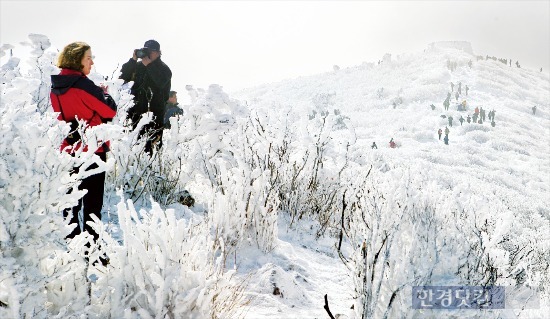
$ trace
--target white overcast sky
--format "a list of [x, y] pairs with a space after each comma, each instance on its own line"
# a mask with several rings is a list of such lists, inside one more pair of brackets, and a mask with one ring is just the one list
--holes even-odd
[[[449, 40], [470, 41], [476, 54], [519, 60], [523, 67], [548, 70], [550, 66], [550, 1], [301, 1], [46, 1], [14, 1], [0, 0], [0, 44], [16, 44], [26, 40], [29, 33], [44, 34], [50, 38], [53, 47], [59, 49], [72, 41], [84, 41], [91, 45], [97, 71], [105, 75], [111, 75], [118, 65], [130, 59], [133, 49], [141, 47], [146, 40], [155, 39], [160, 42], [164, 60], [173, 71], [172, 89], [183, 93], [187, 84], [204, 88], [213, 83], [221, 85], [229, 92], [239, 89], [295, 77], [331, 71], [334, 64], [342, 68], [377, 61], [386, 53], [397, 54], [422, 51], [431, 42]], [[20, 56], [25, 53], [15, 51], [13, 55]]]

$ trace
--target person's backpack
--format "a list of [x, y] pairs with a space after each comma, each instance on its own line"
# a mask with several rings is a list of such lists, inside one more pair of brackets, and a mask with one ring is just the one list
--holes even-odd
[[194, 205], [195, 201], [195, 200], [190, 194], [187, 190], [184, 190], [177, 194], [177, 199], [179, 203], [186, 206], [191, 207]]

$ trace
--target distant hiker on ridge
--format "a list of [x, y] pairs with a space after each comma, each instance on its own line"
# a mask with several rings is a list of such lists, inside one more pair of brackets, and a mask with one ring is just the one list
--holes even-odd
[[459, 97], [459, 95], [458, 90], [455, 95], [456, 101], [458, 101]]
[[458, 93], [460, 96], [461, 92], [461, 88], [462, 90], [461, 86], [462, 86], [461, 82], [459, 82], [458, 87]]
[[464, 118], [461, 116], [459, 119], [459, 121], [462, 127], [463, 121], [464, 123]]
[[470, 115], [468, 115], [466, 121], [468, 122], [466, 123], [471, 123], [471, 119]]
[[466, 111], [466, 101], [465, 99], [462, 103], [457, 105], [457, 111]]
[[494, 117], [495, 113], [494, 109], [488, 113], [488, 118], [490, 121], [494, 121]]
[[453, 117], [451, 116], [448, 117], [449, 126], [452, 127]]
[[448, 135], [445, 135], [444, 140], [444, 142], [447, 146], [449, 141]]
[[537, 106], [533, 106], [532, 111], [534, 116], [536, 113]]
[[446, 110], [448, 110], [450, 103], [450, 101], [448, 97], [443, 103], [445, 111]]
[[432, 110], [435, 110], [435, 106], [436, 105], [432, 104], [430, 106]]
[[377, 146], [375, 142], [373, 142], [371, 146], [371, 149], [377, 149]]
[[393, 139], [392, 137], [389, 143], [390, 148], [396, 148], [396, 144]]
[[437, 132], [439, 137], [439, 140], [441, 140], [442, 131], [441, 128], [437, 130], [439, 131]]
[[468, 96], [468, 92], [469, 88], [466, 84], [465, 89], [465, 95]]
[[451, 92], [454, 92], [454, 83], [452, 82], [450, 83], [451, 87]]
[[448, 135], [450, 132], [449, 128], [447, 126], [445, 130], [445, 135]]

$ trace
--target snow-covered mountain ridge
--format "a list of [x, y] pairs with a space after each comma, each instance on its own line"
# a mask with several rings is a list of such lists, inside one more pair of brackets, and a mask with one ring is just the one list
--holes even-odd
[[[419, 53], [401, 55], [389, 62], [378, 64], [368, 64], [318, 75], [294, 79], [238, 92], [235, 96], [248, 101], [250, 105], [311, 110], [316, 109], [312, 99], [319, 94], [331, 95], [328, 105], [350, 119], [346, 121], [355, 132], [357, 139], [356, 149], [365, 153], [381, 152], [390, 159], [397, 161], [406, 160], [411, 163], [423, 160], [427, 166], [445, 167], [451, 171], [464, 173], [469, 170], [471, 179], [486, 180], [489, 185], [494, 185], [495, 179], [529, 198], [547, 199], [550, 189], [550, 111], [550, 84], [548, 74], [507, 65], [493, 59], [476, 61], [476, 56], [458, 49], [440, 48], [436, 46]], [[482, 107], [486, 112], [496, 110], [494, 128], [487, 119], [483, 124], [459, 123], [459, 116], [473, 115], [475, 107]], [[437, 130], [449, 126], [448, 119], [440, 115], [451, 116], [455, 119], [449, 133], [449, 146], [438, 140]], [[452, 81], [455, 85], [449, 110], [444, 111], [443, 102], [451, 88]], [[391, 137], [401, 144], [400, 148], [388, 150], [388, 143]], [[456, 105], [465, 100], [468, 106], [466, 113], [457, 111]], [[447, 61], [456, 61], [459, 67], [453, 72], [447, 68]], [[459, 82], [462, 82], [462, 94], [457, 101], [454, 96]], [[371, 150], [372, 141], [377, 143], [379, 150]], [[403, 102], [394, 107], [393, 102], [399, 99]], [[466, 84], [470, 88], [466, 97], [464, 89]], [[532, 115], [532, 108], [537, 105], [536, 115]], [[431, 103], [436, 106], [435, 111], [430, 108]], [[472, 61], [472, 68], [468, 67], [468, 61]], [[482, 174], [473, 173], [478, 169]]]
[[[381, 159], [388, 168], [405, 167], [413, 174], [425, 174], [427, 182], [437, 185], [430, 195], [450, 211], [457, 211], [456, 217], [469, 211], [466, 218], [495, 225], [496, 235], [490, 242], [534, 249], [536, 257], [532, 258], [546, 264], [549, 257], [550, 233], [550, 80], [547, 72], [519, 68], [508, 60], [506, 64], [485, 55], [481, 56], [471, 53], [467, 42], [456, 45], [452, 43], [431, 44], [424, 52], [403, 54], [389, 59], [388, 55], [378, 63], [369, 63], [316, 75], [287, 80], [236, 92], [233, 96], [245, 101], [253, 109], [278, 109], [303, 119], [323, 111], [340, 113], [348, 129], [352, 131], [351, 159], [366, 169]], [[495, 112], [495, 127], [487, 119], [483, 124], [459, 122], [460, 117], [472, 116], [476, 107]], [[449, 127], [449, 146], [438, 138], [437, 129], [444, 129]], [[493, 250], [491, 254], [497, 259], [506, 260], [511, 256]], [[448, 111], [444, 110], [443, 101], [451, 93], [451, 104]], [[467, 104], [467, 111], [457, 111], [457, 105], [465, 100]], [[392, 137], [400, 147], [393, 149], [388, 144]], [[460, 82], [462, 86], [462, 93], [457, 100], [455, 96]], [[456, 62], [456, 70], [449, 69], [449, 63]], [[343, 289], [335, 283], [331, 292]], [[449, 125], [448, 116], [453, 116], [453, 127]], [[548, 275], [542, 281], [548, 287]], [[375, 141], [379, 149], [370, 148]], [[537, 268], [542, 273], [549, 269]], [[537, 109], [534, 115], [532, 109], [536, 105]], [[472, 213], [468, 207], [477, 209]], [[469, 88], [466, 96], [465, 85]], [[451, 91], [451, 81], [455, 88]], [[521, 266], [515, 270], [521, 272]]]

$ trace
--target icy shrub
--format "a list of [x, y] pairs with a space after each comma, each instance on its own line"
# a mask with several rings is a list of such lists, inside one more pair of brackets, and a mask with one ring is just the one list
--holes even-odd
[[[138, 134], [141, 128], [152, 120], [152, 113], [145, 113], [134, 131], [126, 127], [126, 132], [113, 142], [112, 147], [117, 164], [116, 170], [108, 176], [112, 189], [123, 187], [128, 197], [135, 201], [143, 198], [143, 194], [149, 194], [158, 202], [165, 205], [175, 202], [178, 194], [183, 191], [187, 184], [198, 176], [202, 176], [211, 182], [211, 186], [216, 185], [216, 170], [212, 165], [220, 158], [227, 158], [228, 151], [227, 142], [230, 132], [236, 128], [236, 119], [244, 109], [234, 101], [230, 100], [219, 86], [212, 85], [207, 93], [197, 99], [193, 105], [184, 107], [184, 115], [171, 119], [172, 126], [170, 130], [165, 130], [163, 134], [163, 147], [154, 151], [151, 157], [145, 151], [145, 138], [138, 138]], [[132, 105], [131, 96], [124, 93], [121, 97], [125, 110]]]
[[342, 214], [343, 230], [355, 251], [350, 256], [340, 253], [342, 259], [351, 270], [356, 301], [356, 313], [359, 318], [383, 318], [406, 317], [412, 315], [410, 307], [411, 286], [434, 285], [462, 285], [481, 286], [497, 284], [504, 276], [496, 270], [507, 262], [499, 257], [503, 253], [492, 242], [498, 238], [494, 233], [494, 227], [481, 223], [483, 214], [468, 213], [469, 208], [460, 209], [449, 202], [430, 197], [439, 190], [436, 185], [427, 181], [423, 174], [401, 168], [393, 168], [383, 173], [373, 170], [354, 178], [344, 194], [346, 200]]
[[[15, 77], [9, 79], [1, 78], [2, 88], [0, 103], [0, 193], [0, 304], [0, 318], [45, 318], [55, 315], [63, 307], [82, 308], [87, 299], [81, 295], [83, 260], [75, 253], [67, 253], [64, 237], [72, 230], [66, 224], [62, 216], [63, 209], [74, 206], [83, 193], [75, 189], [84, 173], [69, 175], [70, 170], [77, 161], [87, 166], [95, 160], [90, 156], [86, 159], [80, 156], [73, 157], [59, 152], [59, 145], [69, 130], [69, 125], [61, 125], [55, 114], [48, 112], [41, 114], [37, 111], [33, 95], [39, 86], [39, 79]], [[63, 292], [59, 289], [63, 281], [67, 284]], [[71, 187], [73, 191], [70, 195], [66, 194]], [[76, 284], [71, 286], [67, 283], [71, 281]]]
[[[137, 211], [131, 200], [122, 199], [117, 208], [123, 245], [99, 228], [106, 243], [105, 250], [110, 258], [109, 272], [98, 272], [99, 278], [92, 292], [92, 300], [95, 312], [102, 317], [123, 318], [229, 318], [237, 315], [240, 307], [245, 301], [242, 296], [242, 284], [232, 279], [234, 271], [225, 271], [225, 246], [223, 240], [212, 235], [207, 221], [194, 215], [191, 211], [186, 211], [193, 217], [186, 219], [178, 217], [173, 209], [163, 210], [156, 202], [151, 209]], [[215, 210], [210, 214], [219, 214]], [[118, 194], [123, 197], [122, 192]]]
[[[306, 119], [290, 112], [286, 113], [276, 109], [267, 108], [263, 110], [257, 109], [247, 124], [247, 130], [242, 134], [247, 137], [241, 142], [246, 150], [244, 158], [253, 169], [268, 170], [267, 190], [270, 198], [276, 197], [278, 205], [278, 210], [287, 212], [291, 219], [291, 225], [302, 218], [312, 218], [319, 221], [322, 229], [327, 225], [336, 206], [336, 197], [339, 187], [338, 172], [343, 168], [336, 164], [346, 152], [346, 148], [338, 149], [335, 140], [341, 141], [340, 136], [334, 139], [335, 132], [331, 130], [341, 114], [322, 110], [320, 115], [315, 112]], [[321, 95], [316, 97], [316, 103], [328, 103], [329, 95]], [[344, 136], [343, 141], [348, 137]]]
[[407, 172], [390, 171], [388, 176], [375, 172], [369, 178], [370, 171], [360, 176], [347, 188], [345, 209], [342, 213], [346, 225], [344, 229], [355, 251], [350, 257], [342, 256], [344, 262], [349, 265], [354, 283], [356, 303], [355, 309], [359, 318], [390, 318], [403, 316], [403, 309], [408, 309], [409, 296], [404, 293], [409, 286], [422, 284], [430, 280], [442, 252], [446, 249], [437, 245], [441, 235], [438, 232], [441, 226], [441, 222], [435, 213], [434, 209], [405, 178], [401, 183], [391, 183], [392, 179]]
[[51, 104], [49, 96], [50, 93], [51, 81], [50, 75], [59, 73], [59, 70], [56, 66], [56, 62], [57, 52], [47, 50], [51, 45], [50, 41], [45, 35], [35, 34], [29, 34], [29, 41], [22, 42], [21, 44], [31, 48], [31, 56], [28, 60], [28, 63], [31, 67], [28, 72], [28, 77], [36, 79], [40, 81], [35, 90], [31, 93], [33, 97], [32, 101], [36, 106], [37, 110], [42, 114], [51, 109]]
[[494, 149], [500, 151], [509, 151], [513, 150], [513, 146], [511, 143], [504, 141], [499, 141], [493, 140], [490, 142], [490, 146]]
[[145, 153], [143, 139], [139, 140], [137, 134], [141, 126], [146, 124], [151, 118], [149, 113], [140, 122], [136, 130], [128, 132], [112, 143], [113, 154], [117, 161], [116, 169], [108, 176], [112, 188], [117, 187], [124, 188], [126, 195], [134, 201], [146, 198], [145, 194], [152, 196], [155, 201], [163, 205], [168, 205], [178, 201], [184, 189], [192, 195], [197, 203], [204, 204], [212, 211], [223, 206], [224, 214], [209, 214], [209, 221], [220, 239], [224, 241], [228, 248], [226, 253], [234, 248], [244, 239], [255, 238], [263, 251], [270, 250], [275, 235], [277, 202], [274, 193], [269, 194], [268, 167], [264, 164], [259, 166], [252, 155], [257, 152], [263, 152], [262, 148], [269, 148], [268, 144], [256, 143], [257, 138], [254, 131], [247, 129], [248, 110], [237, 101], [229, 98], [218, 85], [211, 85], [203, 95], [196, 94], [194, 105], [184, 106], [184, 115], [171, 118], [171, 129], [164, 131], [163, 146], [151, 156]]

